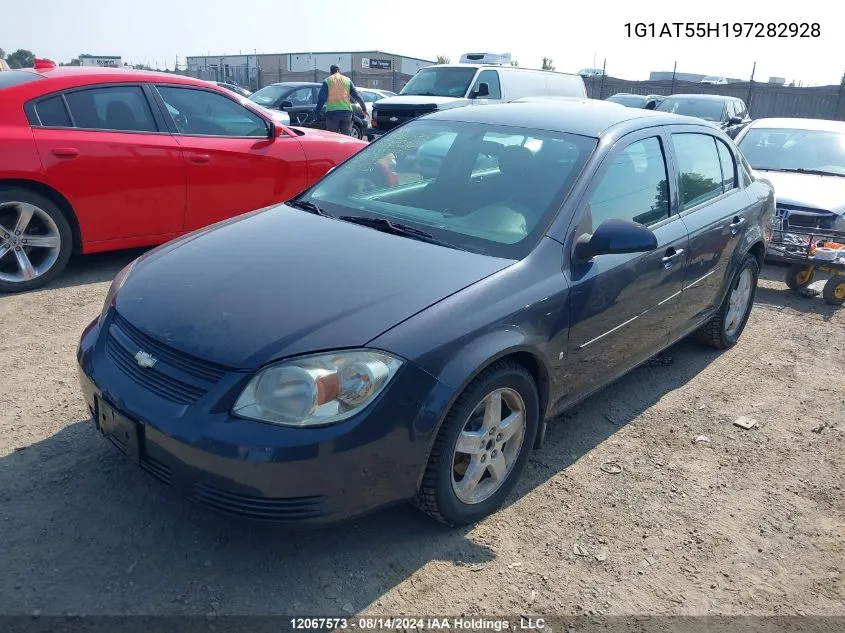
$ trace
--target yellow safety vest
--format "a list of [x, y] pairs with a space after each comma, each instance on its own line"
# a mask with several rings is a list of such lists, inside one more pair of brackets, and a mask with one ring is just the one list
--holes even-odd
[[326, 111], [347, 111], [352, 112], [353, 109], [351, 101], [351, 89], [352, 83], [350, 79], [338, 73], [328, 77], [325, 81], [327, 89]]

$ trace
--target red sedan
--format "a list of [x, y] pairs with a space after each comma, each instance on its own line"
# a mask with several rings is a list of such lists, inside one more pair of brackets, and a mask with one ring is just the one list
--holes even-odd
[[366, 144], [337, 134], [281, 125], [266, 111], [209, 82], [170, 74], [119, 69], [55, 67], [52, 63], [36, 63], [37, 68], [0, 73], [0, 292], [24, 291], [41, 286], [61, 272], [72, 254], [156, 245], [215, 222], [291, 198]]

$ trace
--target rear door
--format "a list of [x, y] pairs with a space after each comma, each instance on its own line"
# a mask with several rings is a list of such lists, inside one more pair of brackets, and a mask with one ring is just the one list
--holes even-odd
[[191, 230], [250, 211], [286, 200], [306, 187], [307, 167], [304, 152], [296, 138], [285, 136], [271, 139], [269, 122], [227, 95], [212, 89], [181, 85], [157, 85], [157, 93], [161, 110], [168, 115], [176, 139], [184, 152], [187, 186], [186, 229]]
[[666, 138], [659, 127], [626, 136], [619, 140], [599, 168], [576, 216], [574, 238], [584, 233], [592, 233], [601, 222], [613, 216], [632, 220], [652, 229], [659, 245], [654, 252], [598, 256], [586, 264], [571, 263], [569, 269], [571, 322], [568, 347], [566, 384], [568, 393], [588, 392], [650, 357], [669, 342], [669, 330], [680, 300], [688, 240], [686, 227], [678, 216], [670, 214], [670, 178], [666, 161]]
[[180, 146], [168, 131], [164, 120], [151, 105], [147, 86], [135, 83], [94, 85], [46, 96], [26, 105], [34, 137], [48, 182], [67, 198], [79, 219], [85, 243], [144, 236], [164, 236], [180, 232], [184, 223], [186, 187], [186, 173]]
[[718, 306], [734, 254], [748, 223], [744, 213], [750, 202], [737, 177], [737, 160], [732, 149], [724, 142], [701, 127], [693, 126], [672, 126], [670, 136], [671, 168], [679, 184], [678, 212], [690, 235], [689, 256], [684, 276], [684, 289], [680, 309], [685, 327], [689, 328], [702, 320]]

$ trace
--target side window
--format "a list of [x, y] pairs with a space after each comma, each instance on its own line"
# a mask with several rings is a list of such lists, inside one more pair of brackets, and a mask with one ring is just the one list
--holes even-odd
[[735, 105], [736, 105], [737, 115], [738, 116], [744, 119], [747, 117], [747, 109], [743, 101], [737, 101]]
[[282, 99], [291, 102], [293, 106], [303, 106], [310, 105], [315, 103], [314, 90], [312, 87], [307, 86], [293, 91], [286, 97]]
[[143, 91], [140, 86], [109, 86], [82, 90], [65, 93], [65, 97], [76, 127], [85, 129], [146, 132], [156, 132], [157, 128], [149, 105]]
[[716, 140], [716, 142], [719, 158], [721, 164], [722, 182], [723, 191], [726, 192], [736, 187], [736, 168], [733, 156], [727, 146], [721, 140]]
[[723, 179], [719, 157], [716, 146], [716, 139], [710, 135], [693, 133], [672, 134], [672, 143], [677, 159], [680, 176], [681, 209], [686, 210], [722, 194], [723, 190], [722, 183]]
[[660, 141], [656, 136], [631, 143], [612, 157], [611, 163], [589, 200], [588, 208], [592, 221], [592, 231], [607, 218], [622, 218], [631, 220], [647, 226], [669, 217], [668, 183], [665, 159]]
[[199, 89], [165, 86], [157, 86], [158, 90], [174, 122], [179, 133], [189, 135], [239, 137], [267, 137], [269, 132], [266, 122], [260, 117], [235, 101], [215, 92]]
[[501, 88], [498, 73], [494, 70], [484, 70], [479, 74], [473, 89], [474, 92], [481, 83], [488, 83], [489, 95], [485, 98], [494, 99], [501, 99]]
[[66, 109], [61, 95], [57, 95], [41, 101], [36, 104], [35, 109], [42, 126], [51, 127], [71, 127], [72, 123]]

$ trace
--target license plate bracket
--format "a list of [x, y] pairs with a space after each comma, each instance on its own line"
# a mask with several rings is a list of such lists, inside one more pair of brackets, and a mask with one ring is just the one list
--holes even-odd
[[110, 405], [101, 398], [97, 398], [97, 428], [119, 448], [132, 462], [139, 464], [141, 459], [142, 433], [140, 424], [120, 414]]

